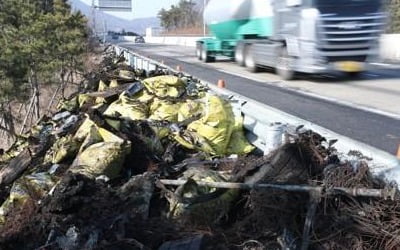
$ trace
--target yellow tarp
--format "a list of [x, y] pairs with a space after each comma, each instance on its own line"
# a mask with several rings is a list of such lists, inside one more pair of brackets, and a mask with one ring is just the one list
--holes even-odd
[[135, 77], [135, 73], [128, 70], [120, 70], [119, 72], [119, 76], [122, 78], [127, 79], [131, 80], [129, 79], [134, 79]]
[[[188, 219], [192, 222], [194, 221], [207, 224], [210, 223], [215, 223], [224, 216], [226, 216], [231, 206], [231, 203], [236, 197], [239, 191], [235, 190], [229, 190], [214, 198], [203, 202], [189, 203], [184, 203], [181, 201], [174, 198], [175, 197], [169, 198], [169, 217], [177, 219]], [[186, 180], [191, 179], [187, 183], [177, 189], [175, 193], [178, 197], [190, 199], [215, 192], [218, 189], [209, 187], [198, 186], [193, 181], [216, 182], [225, 182], [229, 180], [229, 176], [223, 176], [215, 171], [203, 169], [198, 167], [189, 168], [181, 179]]]
[[186, 102], [181, 105], [179, 110], [178, 113], [178, 122], [182, 122], [193, 117], [195, 117], [202, 114], [204, 108], [201, 102], [197, 100], [193, 100], [187, 99]]
[[130, 154], [130, 143], [110, 142], [102, 142], [91, 145], [78, 155], [71, 167], [70, 170], [73, 173], [77, 173], [85, 175], [91, 178], [95, 178], [101, 175], [105, 175], [112, 179], [118, 176], [121, 169], [124, 163], [126, 155]]
[[[187, 129], [189, 133], [183, 135], [176, 135], [176, 138], [181, 144], [183, 140], [197, 148], [213, 155], [225, 155], [227, 151], [227, 147], [234, 127], [235, 118], [229, 103], [221, 98], [216, 96], [208, 96], [205, 101], [204, 110], [204, 115], [199, 119], [189, 124]], [[186, 137], [192, 137], [192, 140], [188, 140]], [[193, 145], [193, 142], [202, 144]]]
[[186, 90], [186, 86], [184, 82], [179, 78], [175, 76], [165, 75], [167, 76], [159, 76], [151, 78], [145, 79], [143, 83], [148, 91], [158, 97], [162, 98], [169, 97], [173, 98], [177, 98], [183, 94]]
[[60, 163], [68, 158], [73, 158], [79, 150], [80, 144], [80, 142], [79, 142], [72, 137], [72, 135], [68, 135], [66, 136], [61, 138], [54, 143], [51, 150], [49, 152], [51, 153], [46, 155], [46, 161], [50, 160], [54, 164]]
[[17, 208], [21, 206], [26, 202], [28, 198], [32, 196], [32, 198], [39, 199], [43, 197], [56, 183], [48, 173], [41, 172], [24, 176], [15, 181], [12, 186], [10, 191], [10, 195], [0, 208], [0, 224], [3, 224], [8, 213], [12, 210]]
[[161, 100], [156, 98], [153, 102], [150, 107], [150, 115], [149, 120], [162, 121], [177, 122], [178, 120], [178, 112], [180, 108], [181, 104], [182, 103], [174, 103], [170, 101], [165, 100]]
[[255, 149], [255, 147], [249, 143], [244, 134], [243, 127], [243, 119], [242, 117], [239, 117], [235, 118], [235, 123], [231, 137], [229, 141], [229, 142], [227, 150], [227, 155], [235, 154], [239, 155], [243, 155], [247, 154], [251, 152]]
[[109, 106], [103, 114], [112, 117], [116, 117], [128, 120], [142, 120], [147, 118], [148, 116], [148, 109], [147, 105], [141, 102], [140, 102], [133, 98], [128, 97], [124, 92], [123, 94], [121, 94], [118, 100], [110, 104]]

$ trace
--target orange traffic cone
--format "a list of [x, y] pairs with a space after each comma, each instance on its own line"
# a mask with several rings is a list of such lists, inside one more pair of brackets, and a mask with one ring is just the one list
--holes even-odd
[[221, 79], [219, 80], [218, 81], [217, 86], [220, 88], [225, 88], [226, 86], [225, 81]]
[[398, 156], [396, 157], [400, 159], [400, 144], [397, 151], [397, 155], [395, 156]]

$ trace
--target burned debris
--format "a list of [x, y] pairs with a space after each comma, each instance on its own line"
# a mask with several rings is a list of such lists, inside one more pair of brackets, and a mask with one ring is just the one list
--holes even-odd
[[3, 152], [0, 158], [0, 249], [233, 249], [397, 249], [400, 244], [400, 204], [396, 185], [374, 177], [363, 159], [351, 162], [339, 159], [333, 145], [315, 132], [299, 129], [287, 136], [286, 143], [265, 156], [261, 154], [247, 141], [242, 128], [242, 117], [235, 114], [229, 101], [212, 93], [196, 79], [163, 70], [147, 72], [133, 69], [123, 63], [123, 59], [108, 51], [98, 69], [87, 76], [84, 89], [59, 104], [58, 112], [51, 117], [44, 117], [27, 133], [19, 137], [11, 148]]

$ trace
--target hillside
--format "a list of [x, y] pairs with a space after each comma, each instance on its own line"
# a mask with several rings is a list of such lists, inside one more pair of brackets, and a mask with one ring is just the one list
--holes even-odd
[[[96, 10], [96, 17], [95, 15], [96, 23], [96, 29], [102, 33], [104, 25], [104, 20], [108, 30], [113, 31], [120, 31], [123, 29], [126, 31], [130, 31], [135, 32], [140, 34], [144, 34], [147, 27], [159, 27], [160, 25], [159, 19], [156, 17], [129, 19], [119, 18], [115, 16], [102, 12]], [[91, 6], [86, 4], [79, 0], [72, 0], [72, 5], [75, 10], [79, 10], [87, 16], [89, 20], [92, 20], [92, 11]]]

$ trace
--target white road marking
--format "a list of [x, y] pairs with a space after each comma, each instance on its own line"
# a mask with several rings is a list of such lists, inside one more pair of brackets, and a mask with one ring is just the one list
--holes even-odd
[[324, 96], [317, 94], [298, 88], [293, 88], [289, 86], [285, 85], [283, 81], [276, 81], [270, 82], [262, 81], [253, 77], [241, 74], [236, 73], [221, 69], [217, 69], [218, 71], [229, 74], [237, 76], [251, 80], [268, 85], [275, 86], [288, 89], [292, 91], [303, 95], [312, 97], [318, 99], [327, 101], [338, 104], [356, 109], [362, 110], [368, 112], [389, 117], [400, 121], [400, 114], [397, 114], [385, 111], [375, 108], [362, 105], [347, 101], [341, 100], [331, 97]]

